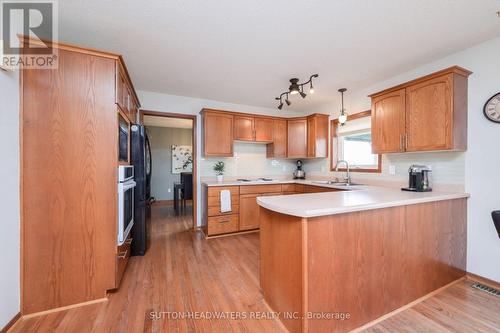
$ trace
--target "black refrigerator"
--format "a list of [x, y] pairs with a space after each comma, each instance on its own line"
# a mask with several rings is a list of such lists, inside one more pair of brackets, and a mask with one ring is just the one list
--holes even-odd
[[151, 212], [151, 172], [152, 166], [151, 151], [149, 142], [145, 127], [141, 125], [131, 125], [131, 162], [134, 167], [134, 173], [136, 185], [134, 195], [134, 224], [131, 231], [132, 240], [131, 251], [131, 256], [143, 255], [146, 253], [149, 241], [149, 228]]

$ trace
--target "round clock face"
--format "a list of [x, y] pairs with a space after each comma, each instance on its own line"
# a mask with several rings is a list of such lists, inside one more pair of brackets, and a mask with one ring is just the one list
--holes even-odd
[[500, 123], [500, 92], [489, 99], [486, 103], [484, 107], [484, 115], [491, 121], [495, 122]]

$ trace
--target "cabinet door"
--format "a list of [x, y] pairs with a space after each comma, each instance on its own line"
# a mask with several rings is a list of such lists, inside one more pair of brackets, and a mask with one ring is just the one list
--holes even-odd
[[372, 98], [372, 114], [371, 118], [372, 124], [372, 147], [373, 153], [381, 153], [404, 152], [405, 120], [405, 89], [400, 90], [391, 92]]
[[250, 141], [255, 141], [254, 121], [254, 117], [242, 116], [234, 116], [234, 140]]
[[326, 157], [328, 156], [328, 116], [324, 115], [314, 115], [307, 118], [307, 156], [315, 158]]
[[203, 116], [204, 146], [204, 156], [233, 156], [233, 115], [225, 114], [218, 112], [205, 112]]
[[256, 199], [259, 194], [249, 194], [245, 195], [240, 195], [240, 211], [239, 230], [243, 231], [248, 230], [259, 228], [259, 207]]
[[274, 158], [283, 157], [287, 157], [287, 121], [283, 120], [275, 119], [273, 122], [274, 129], [273, 130], [273, 134], [274, 138], [272, 143], [267, 145], [267, 157], [276, 157]]
[[453, 124], [452, 113], [452, 74], [447, 74], [406, 88], [406, 126], [407, 132], [406, 151], [422, 151], [452, 149], [452, 128]]
[[287, 149], [288, 157], [295, 158], [300, 158], [307, 157], [307, 119], [293, 119], [287, 121], [288, 128], [287, 139]]
[[262, 142], [272, 142], [273, 140], [274, 124], [273, 119], [255, 117], [254, 119], [255, 133], [255, 141]]

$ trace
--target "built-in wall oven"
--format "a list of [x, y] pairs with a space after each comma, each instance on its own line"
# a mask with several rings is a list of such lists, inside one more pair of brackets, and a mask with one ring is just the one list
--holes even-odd
[[126, 240], [134, 223], [134, 188], [136, 187], [136, 183], [134, 180], [134, 166], [118, 166], [118, 241], [118, 245], [122, 245]]

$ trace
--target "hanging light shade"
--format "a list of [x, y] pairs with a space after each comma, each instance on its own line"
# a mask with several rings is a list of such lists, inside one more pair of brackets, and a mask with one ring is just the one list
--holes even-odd
[[289, 87], [289, 90], [290, 94], [294, 95], [299, 93], [299, 84], [298, 86], [299, 79], [297, 78], [293, 78], [289, 80], [291, 84]]
[[344, 92], [348, 90], [346, 88], [342, 88], [338, 90], [341, 94], [342, 103], [341, 108], [341, 110], [338, 119], [340, 125], [342, 126], [347, 122], [347, 118], [348, 116], [345, 110], [344, 105]]

